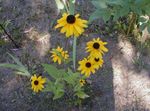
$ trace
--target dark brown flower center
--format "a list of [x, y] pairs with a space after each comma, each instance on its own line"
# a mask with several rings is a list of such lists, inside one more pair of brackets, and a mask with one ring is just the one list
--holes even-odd
[[79, 81], [82, 83], [83, 83], [83, 80]]
[[97, 62], [99, 61], [99, 58], [97, 58], [93, 59]]
[[74, 15], [68, 15], [67, 18], [67, 23], [71, 24], [75, 23], [76, 19]]
[[87, 62], [86, 65], [87, 68], [90, 68], [91, 67], [91, 63], [89, 62]]
[[34, 85], [38, 85], [39, 82], [36, 80], [34, 81]]
[[93, 46], [95, 49], [99, 49], [100, 45], [100, 44], [96, 42], [96, 43], [93, 44]]

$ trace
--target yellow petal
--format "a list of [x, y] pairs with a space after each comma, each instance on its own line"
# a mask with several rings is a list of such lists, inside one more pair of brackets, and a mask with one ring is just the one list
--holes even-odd
[[55, 26], [55, 29], [61, 27], [65, 26], [67, 23], [68, 22], [65, 21], [61, 22]]
[[66, 24], [63, 28], [62, 26], [61, 33], [65, 33], [67, 31], [67, 27], [65, 26], [67, 26]]

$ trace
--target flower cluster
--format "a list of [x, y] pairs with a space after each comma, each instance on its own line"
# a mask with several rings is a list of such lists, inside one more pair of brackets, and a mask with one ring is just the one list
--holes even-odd
[[63, 60], [64, 61], [65, 61], [69, 58], [68, 51], [64, 51], [63, 48], [62, 49], [59, 45], [56, 49], [52, 49], [51, 54], [52, 52], [52, 57], [51, 55], [53, 62], [58, 62], [58, 64], [61, 64]]
[[92, 74], [90, 73], [95, 73], [96, 68], [97, 70], [102, 67], [103, 63], [104, 63], [103, 58], [103, 54], [106, 52], [108, 52], [108, 49], [104, 46], [108, 43], [107, 42], [103, 42], [100, 38], [95, 39], [95, 37], [93, 40], [88, 42], [86, 48], [86, 52], [90, 53], [89, 54], [89, 56], [88, 57], [83, 59], [84, 60], [79, 61], [79, 65], [80, 65], [78, 69], [80, 72], [81, 70], [81, 74], [85, 74], [86, 77], [88, 77]]
[[[103, 63], [104, 63], [103, 58], [104, 53], [108, 51], [108, 49], [104, 46], [108, 43], [107, 42], [103, 42], [100, 38], [94, 38], [93, 40], [88, 42], [85, 49], [88, 54], [89, 52], [89, 56], [78, 62], [79, 64], [78, 71], [80, 71], [82, 72], [80, 73], [85, 75], [84, 78], [79, 78], [79, 82], [81, 86], [84, 86], [85, 82], [86, 84], [85, 78], [90, 76], [91, 74], [97, 72], [95, 71], [102, 67]], [[73, 15], [69, 15], [71, 14], [64, 13], [62, 17], [58, 20], [57, 21], [57, 25], [55, 26], [56, 30], [57, 28], [61, 28], [61, 33], [65, 33], [66, 37], [68, 37], [72, 36], [77, 37], [81, 35], [84, 31], [84, 27], [85, 29], [87, 26], [87, 21], [79, 18], [80, 15], [79, 14]], [[52, 51], [50, 51], [52, 60], [54, 63], [58, 63], [59, 65], [63, 63], [63, 62], [67, 63], [67, 61], [69, 58], [69, 56], [68, 51], [63, 51], [65, 50], [61, 47], [59, 46], [56, 48], [52, 49]], [[46, 78], [44, 78], [40, 76], [33, 75], [31, 78], [31, 82], [32, 88], [34, 92], [38, 92], [42, 90], [44, 87], [45, 81], [46, 83]]]

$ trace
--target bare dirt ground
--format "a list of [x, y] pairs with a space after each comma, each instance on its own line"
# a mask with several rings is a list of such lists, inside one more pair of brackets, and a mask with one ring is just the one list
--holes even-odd
[[[142, 54], [142, 58], [139, 57], [140, 51], [129, 41], [120, 35], [113, 35], [113, 37], [109, 36], [109, 34], [102, 34], [103, 22], [101, 21], [96, 21], [89, 27], [84, 35], [78, 39], [78, 44], [77, 48], [78, 52], [77, 60], [81, 59], [87, 54], [83, 54], [86, 42], [90, 40], [95, 37], [99, 37], [103, 40], [108, 42], [107, 48], [108, 46], [109, 51], [104, 58], [105, 63], [102, 69], [99, 70], [96, 74], [91, 77], [89, 81], [92, 81], [92, 86], [93, 93], [89, 99], [85, 100], [82, 106], [81, 110], [84, 111], [150, 111], [150, 53]], [[54, 0], [1, 0], [0, 7], [2, 7], [2, 11], [0, 13], [0, 20], [10, 20], [11, 23], [7, 29], [9, 33], [13, 36], [17, 43], [21, 43], [21, 49], [14, 50], [13, 44], [9, 42], [6, 44], [0, 47], [0, 63], [6, 62], [13, 63], [13, 61], [8, 57], [7, 52], [8, 52], [19, 57], [22, 62], [28, 67], [31, 72], [30, 67], [37, 67], [35, 69], [37, 73], [42, 73], [42, 68], [38, 65], [42, 62], [51, 63], [48, 52], [50, 48], [56, 47], [58, 44], [62, 46], [71, 53], [72, 46], [72, 39], [67, 40], [63, 35], [53, 29], [53, 24], [58, 17], [59, 13], [55, 4]], [[0, 111], [76, 111], [80, 110], [75, 106], [71, 106], [63, 98], [53, 102], [51, 93], [47, 93], [33, 94], [31, 88], [27, 78], [22, 77], [14, 75], [12, 71], [4, 68], [0, 68]], [[81, 0], [81, 4], [77, 4], [77, 10], [81, 15], [83, 19], [88, 19], [90, 13], [93, 8], [90, 3], [85, 0]], [[95, 31], [95, 23], [100, 27], [99, 31]], [[140, 59], [142, 60], [142, 64], [134, 61]]]

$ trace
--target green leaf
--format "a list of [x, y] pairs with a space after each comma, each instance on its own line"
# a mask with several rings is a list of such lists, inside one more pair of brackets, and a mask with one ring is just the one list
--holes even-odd
[[73, 85], [77, 84], [77, 82], [78, 82], [80, 77], [80, 73], [75, 72], [77, 73], [73, 73], [71, 69], [68, 68], [68, 70], [67, 74], [64, 78], [64, 79], [68, 84], [72, 84]]
[[55, 100], [62, 97], [64, 95], [64, 91], [62, 90], [56, 90], [56, 92], [54, 94], [53, 100]]
[[30, 76], [30, 73], [25, 69], [26, 68], [18, 65], [13, 64], [3, 63], [4, 64], [0, 64], [0, 67], [4, 67], [9, 68], [16, 70], [16, 72], [15, 70], [16, 74], [26, 76]]
[[45, 71], [53, 78], [55, 79], [63, 77], [62, 76], [62, 75], [60, 71], [54, 66], [49, 64], [42, 64], [42, 66], [43, 66]]
[[53, 82], [47, 79], [46, 82], [47, 83], [45, 88], [44, 88], [43, 92], [53, 92], [53, 91], [55, 87]]
[[55, 0], [57, 7], [57, 8], [61, 10], [64, 9], [64, 4], [60, 1], [62, 0]]
[[97, 9], [106, 8], [107, 8], [107, 6], [106, 2], [107, 4], [106, 0], [93, 0], [92, 3]]
[[16, 71], [15, 70], [15, 74], [24, 76], [28, 76], [29, 78], [30, 74], [26, 72]]
[[89, 23], [90, 23], [94, 20], [99, 18], [103, 18], [104, 22], [108, 21], [110, 19], [111, 15], [112, 15], [111, 10], [107, 9], [102, 9], [100, 10], [101, 9], [97, 10], [93, 13], [92, 14], [89, 19]]
[[20, 66], [13, 64], [6, 63], [2, 63], [1, 65], [0, 63], [0, 67], [4, 67], [13, 69], [17, 69], [16, 70], [20, 68]]
[[9, 53], [7, 53], [19, 66], [23, 66], [23, 64], [19, 61], [20, 60]]
[[77, 84], [74, 88], [74, 92], [77, 92], [82, 90], [82, 86], [79, 84]]
[[56, 80], [55, 85], [55, 87], [53, 91], [54, 95], [53, 100], [54, 98], [54, 100], [59, 98], [63, 96], [64, 94], [64, 85], [60, 83], [62, 82], [57, 82]]
[[76, 92], [75, 96], [76, 94], [79, 98], [84, 99], [89, 97], [87, 94], [82, 91], [78, 91], [80, 92]]
[[53, 82], [47, 79], [46, 82], [47, 80], [46, 84], [47, 83], [45, 88], [44, 88], [43, 92], [52, 92], [54, 95], [53, 100], [57, 99], [63, 96], [64, 94], [64, 85], [60, 82], [61, 81], [57, 79], [55, 82]]

